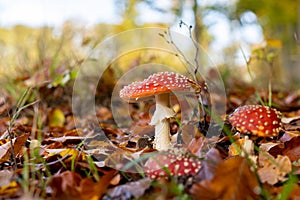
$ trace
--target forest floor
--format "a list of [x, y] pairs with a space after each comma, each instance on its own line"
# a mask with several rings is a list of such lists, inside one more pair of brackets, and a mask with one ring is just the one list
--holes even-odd
[[[27, 90], [17, 103], [7, 92], [1, 92], [0, 99], [0, 194], [1, 199], [130, 199], [238, 199], [300, 199], [300, 91], [273, 91], [270, 101], [269, 91], [262, 91], [258, 94], [252, 86], [242, 83], [237, 83], [227, 89], [227, 99], [215, 98], [216, 104], [220, 101], [226, 101], [226, 115], [222, 117], [223, 128], [220, 128], [219, 123], [209, 124], [216, 127], [216, 134], [211, 137], [205, 137], [210, 119], [196, 119], [180, 124], [181, 114], [179, 108], [175, 119], [171, 119], [171, 132], [174, 136], [179, 131], [184, 142], [173, 147], [181, 151], [170, 152], [171, 154], [188, 156], [200, 162], [201, 166], [195, 175], [170, 174], [164, 177], [149, 177], [144, 168], [145, 163], [157, 152], [153, 147], [154, 127], [149, 125], [150, 121], [149, 107], [131, 103], [130, 114], [134, 124], [126, 129], [116, 126], [111, 108], [100, 103], [96, 107], [97, 124], [90, 116], [74, 116], [71, 105], [72, 97], [69, 93], [72, 83], [68, 85], [49, 88], [45, 87]], [[282, 128], [277, 136], [271, 137], [255, 137], [241, 134], [228, 122], [227, 117], [237, 108], [243, 105], [261, 104], [261, 102], [272, 102], [272, 106], [282, 113]], [[246, 143], [251, 145], [248, 150], [244, 150]], [[38, 96], [39, 101], [32, 100], [32, 96]], [[258, 95], [262, 101], [258, 100]]]

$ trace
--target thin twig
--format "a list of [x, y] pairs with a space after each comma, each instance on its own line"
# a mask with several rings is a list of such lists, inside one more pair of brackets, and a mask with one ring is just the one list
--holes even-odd
[[[171, 34], [170, 28], [168, 27], [167, 31], [163, 34], [159, 34], [160, 36], [164, 38], [166, 42], [172, 45], [175, 49], [177, 53], [174, 55], [178, 57], [181, 56], [184, 61], [189, 67], [193, 67], [192, 63], [189, 61], [181, 50], [174, 42], [173, 38]], [[194, 77], [194, 73], [193, 76], [195, 81], [197, 80], [195, 76]], [[187, 70], [190, 71], [190, 70], [187, 66]], [[168, 37], [168, 38], [166, 37], [167, 35]]]
[[197, 80], [196, 75], [199, 69], [200, 65], [198, 61], [199, 51], [199, 46], [196, 44], [198, 44], [194, 37], [193, 38], [192, 29], [193, 27], [191, 25], [187, 25], [186, 23], [181, 20], [179, 24], [180, 28], [183, 24], [188, 30], [189, 32], [189, 37], [193, 43], [194, 47], [196, 51], [195, 53], [194, 60], [196, 65], [194, 70], [195, 80], [196, 82]]
[[[183, 21], [181, 20], [179, 24], [180, 28], [183, 25], [187, 28], [189, 33], [189, 37], [193, 43], [194, 47], [196, 51], [195, 53], [194, 60], [195, 64], [193, 73], [194, 79], [198, 84], [199, 82], [197, 78], [197, 74], [200, 67], [199, 60], [198, 62], [199, 52], [199, 47], [198, 43], [193, 36], [192, 31], [192, 26], [187, 24]], [[210, 109], [211, 107], [210, 93], [209, 92], [205, 81], [203, 79], [202, 83], [200, 83], [203, 93], [206, 98], [208, 108]], [[201, 108], [204, 114], [204, 121], [206, 124], [206, 117], [209, 115], [207, 111], [209, 109], [205, 109], [203, 104], [203, 100], [201, 95], [200, 93], [198, 97], [201, 105]]]
[[[192, 26], [187, 25], [186, 23], [181, 20], [179, 24], [181, 28], [183, 24], [186, 28], [188, 28], [189, 33], [189, 37], [193, 43], [194, 46], [196, 50], [194, 58], [194, 63], [195, 61], [196, 66], [191, 63], [184, 54], [181, 50], [175, 43], [171, 34], [169, 26], [166, 32], [163, 33], [165, 34], [160, 33], [159, 35], [164, 38], [166, 42], [172, 45], [178, 53], [175, 54], [175, 56], [179, 57], [179, 54], [185, 62], [189, 67], [187, 67], [187, 69], [192, 76], [195, 82], [201, 86], [201, 89], [206, 98], [208, 108], [211, 108], [211, 104], [210, 95], [205, 81], [203, 81], [199, 84], [199, 82], [197, 78], [197, 75], [200, 65], [198, 61], [199, 53], [199, 48], [198, 44], [194, 38], [192, 32]], [[201, 107], [202, 110], [204, 114], [204, 120], [206, 123], [206, 118], [209, 114], [205, 111], [208, 109], [205, 109], [203, 104], [203, 100], [201, 96], [201, 92], [197, 94]], [[169, 37], [167, 39], [166, 35], [167, 36]], [[191, 71], [192, 68], [192, 73]]]

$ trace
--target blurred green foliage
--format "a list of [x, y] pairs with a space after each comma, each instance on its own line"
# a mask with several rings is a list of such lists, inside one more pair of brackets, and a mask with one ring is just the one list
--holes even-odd
[[[170, 0], [168, 7], [162, 7], [157, 0], [152, 1], [146, 0], [115, 0], [116, 8], [123, 20], [119, 25], [101, 23], [89, 28], [75, 21], [66, 21], [62, 27], [47, 27], [33, 28], [19, 25], [9, 28], [0, 28], [0, 83], [4, 89], [17, 96], [19, 94], [18, 87], [22, 88], [46, 81], [53, 86], [62, 86], [69, 80], [74, 79], [76, 71], [96, 46], [107, 37], [123, 31], [138, 27], [168, 27], [174, 25], [188, 13], [192, 16], [193, 22], [192, 35], [200, 43], [203, 48], [209, 52], [214, 38], [209, 33], [210, 24], [204, 21], [210, 13], [220, 14], [229, 21], [232, 29], [238, 29], [249, 24], [254, 23], [262, 28], [265, 43], [269, 41], [278, 41], [283, 45], [275, 48], [267, 53], [261, 53], [266, 49], [264, 44], [248, 44], [253, 54], [250, 58], [253, 65], [253, 71], [259, 79], [264, 79], [263, 74], [266, 63], [254, 62], [253, 58], [259, 56], [261, 60], [272, 61], [270, 73], [275, 73], [276, 81], [286, 80], [295, 81], [298, 77], [298, 64], [294, 56], [299, 54], [299, 46], [293, 35], [297, 35], [298, 22], [298, 12], [299, 2], [294, 0], [280, 1], [267, 0], [263, 1], [255, 0], [239, 0], [235, 2], [223, 2], [219, 1], [209, 2], [204, 2], [197, 0]], [[224, 50], [224, 63], [219, 64], [227, 80], [230, 76], [230, 72], [240, 68], [235, 61], [235, 56], [240, 49], [240, 44], [233, 40]], [[141, 14], [139, 8], [140, 4], [166, 16], [173, 16], [173, 21], [165, 23], [142, 23], [139, 18]], [[124, 60], [115, 63], [114, 70], [119, 66], [123, 68], [131, 68], [134, 62], [141, 64], [146, 62], [151, 55], [147, 55], [144, 60], [142, 54], [132, 54]], [[245, 15], [250, 12], [258, 19], [247, 21]], [[170, 58], [170, 62], [163, 64], [179, 65]], [[130, 39], [123, 41], [125, 45]], [[113, 54], [114, 49], [109, 49]], [[245, 64], [250, 60], [245, 60]], [[118, 76], [118, 71], [114, 74]]]

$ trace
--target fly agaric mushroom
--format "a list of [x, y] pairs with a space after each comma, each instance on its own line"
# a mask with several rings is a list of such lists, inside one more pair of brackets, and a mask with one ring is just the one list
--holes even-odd
[[266, 106], [256, 105], [246, 105], [236, 109], [230, 116], [229, 114], [228, 120], [231, 124], [234, 127], [241, 133], [245, 134], [249, 134], [261, 137], [268, 137], [277, 136], [282, 129], [281, 117], [281, 113], [275, 109]]
[[145, 174], [152, 179], [162, 178], [166, 178], [170, 176], [181, 176], [194, 175], [198, 173], [201, 167], [201, 162], [197, 159], [192, 157], [187, 154], [180, 154], [168, 151], [162, 151], [156, 155], [148, 159], [148, 160], [145, 165], [144, 170], [145, 168]]
[[175, 116], [175, 112], [170, 108], [170, 93], [175, 92], [193, 92], [195, 93], [200, 92], [200, 87], [197, 83], [190, 79], [182, 75], [172, 72], [161, 72], [150, 75], [147, 79], [145, 79], [142, 81], [134, 82], [124, 87], [120, 92], [120, 97], [131, 102], [141, 101], [151, 97], [155, 96], [156, 104], [156, 109], [153, 115], [151, 120], [150, 125], [155, 125], [155, 132], [154, 147], [158, 150], [165, 150], [171, 148], [171, 141], [169, 119], [170, 118]]

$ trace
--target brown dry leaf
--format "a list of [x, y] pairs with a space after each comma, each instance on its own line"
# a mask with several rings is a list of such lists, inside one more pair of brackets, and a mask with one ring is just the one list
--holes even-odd
[[295, 116], [291, 117], [282, 117], [281, 121], [286, 124], [291, 124], [289, 123], [293, 124], [296, 124], [298, 120], [299, 121], [300, 120], [300, 116]]
[[101, 177], [99, 182], [95, 182], [90, 178], [86, 178], [82, 179], [82, 178], [78, 173], [70, 171], [66, 171], [58, 175], [53, 176], [49, 183], [51, 190], [52, 199], [65, 199], [80, 200], [101, 199], [110, 184], [111, 179], [115, 176], [116, 170], [110, 170], [105, 172], [105, 174]]
[[62, 149], [66, 147], [60, 142], [53, 142], [49, 144], [44, 147], [44, 148], [47, 152], [51, 152], [48, 150], [53, 149]]
[[282, 148], [284, 147], [284, 144], [282, 143], [266, 142], [265, 142], [261, 144], [259, 148], [263, 151], [266, 151], [267, 152], [274, 147], [278, 146]]
[[[289, 194], [288, 193], [288, 198], [275, 198], [278, 199], [282, 199], [295, 200], [299, 200], [300, 198], [300, 185], [296, 184], [295, 184], [290, 188], [291, 190]], [[282, 194], [282, 190], [284, 187], [285, 186], [280, 186], [278, 187], [273, 187], [269, 189], [269, 191], [273, 196], [277, 195], [277, 197], [280, 197], [280, 194]]]
[[[29, 134], [24, 134], [14, 139], [13, 140], [14, 152], [16, 157], [21, 157], [22, 151], [24, 149], [24, 145], [26, 142], [29, 136]], [[5, 161], [10, 160], [11, 156], [11, 147], [10, 142], [5, 143], [5, 144], [0, 146], [0, 162], [1, 162]]]
[[190, 152], [195, 155], [199, 157], [201, 157], [203, 153], [202, 151], [203, 147], [207, 141], [207, 139], [203, 136], [204, 137], [199, 137], [191, 139], [192, 140], [188, 143], [188, 147], [187, 147]]
[[199, 150], [204, 144], [205, 139], [206, 139], [203, 134], [200, 131], [197, 124], [184, 124], [186, 125], [182, 125], [181, 132], [181, 134], [182, 140], [184, 144], [188, 144], [189, 147], [188, 148], [192, 151], [190, 152], [195, 152]]
[[222, 163], [218, 165], [215, 175], [211, 181], [205, 180], [198, 183], [194, 184], [190, 191], [195, 199], [207, 199], [236, 200], [245, 200], [250, 198], [257, 199], [259, 192], [259, 186], [258, 181], [255, 177], [254, 173], [251, 170], [245, 158], [239, 157], [232, 157]]
[[260, 152], [259, 155], [259, 165], [263, 167], [258, 169], [258, 174], [260, 178], [261, 182], [266, 183], [273, 185], [279, 181], [281, 181], [285, 180], [285, 176], [292, 170], [292, 164], [290, 160], [287, 156], [278, 155], [276, 159], [273, 156], [266, 152]]
[[96, 114], [97, 118], [101, 121], [106, 121], [113, 118], [111, 111], [107, 108], [105, 107], [100, 107], [97, 112]]
[[283, 135], [282, 134], [282, 138], [281, 136], [279, 140], [281, 142], [286, 142], [290, 140], [295, 137], [300, 136], [300, 132], [298, 131], [285, 131]]
[[292, 138], [290, 141], [285, 142], [285, 147], [282, 152], [282, 154], [288, 156], [291, 161], [292, 162], [296, 161], [300, 159], [300, 136]]
[[300, 186], [298, 185], [294, 185], [293, 189], [289, 196], [289, 199], [292, 200], [299, 200], [300, 198]]
[[206, 179], [212, 179], [215, 173], [217, 167], [222, 161], [221, 155], [220, 155], [219, 151], [215, 148], [211, 148], [206, 155], [204, 160], [202, 161], [201, 162], [202, 166], [198, 175], [197, 175], [201, 180]]
[[128, 196], [136, 198], [140, 198], [150, 186], [152, 180], [148, 178], [145, 178], [134, 182], [130, 182], [119, 186], [117, 186], [112, 189], [108, 190], [108, 192], [107, 193], [110, 198], [115, 199], [122, 197]]
[[7, 95], [3, 94], [0, 94], [0, 115], [1, 115], [8, 111], [11, 106], [11, 104], [10, 100]]
[[[139, 156], [140, 152], [134, 153], [122, 150], [123, 149], [117, 149], [117, 150], [109, 155], [104, 161], [105, 161], [105, 165], [112, 168], [123, 169], [123, 167], [127, 166], [128, 164], [134, 160], [136, 160]], [[135, 167], [133, 166], [128, 169], [128, 170], [132, 170], [130, 169]]]
[[8, 117], [0, 117], [0, 133], [2, 138], [2, 134], [6, 131], [9, 126], [9, 123], [11, 119]]
[[86, 200], [95, 199], [101, 199], [101, 198], [106, 192], [108, 187], [111, 183], [111, 181], [115, 175], [116, 174], [116, 170], [111, 170], [107, 172], [100, 178], [99, 182], [94, 183], [91, 179], [87, 178], [83, 179], [81, 183], [81, 199], [88, 199]]
[[49, 183], [50, 188], [51, 186], [52, 191], [52, 195], [53, 199], [61, 199], [65, 198], [70, 199], [80, 199], [80, 183], [82, 179], [80, 175], [74, 172], [70, 171], [66, 171], [58, 175], [53, 176]]
[[10, 183], [14, 174], [14, 172], [10, 170], [1, 170], [0, 173], [0, 187], [6, 185]]
[[195, 138], [194, 138], [189, 142], [187, 147], [188, 151], [195, 155], [196, 156], [202, 158], [206, 156], [208, 151], [215, 146], [218, 140], [218, 137], [214, 136], [210, 138], [206, 138], [204, 135], [199, 132], [199, 134], [197, 134]]
[[139, 126], [140, 125], [136, 125], [130, 129], [131, 131], [130, 137], [131, 135], [131, 137], [138, 136], [138, 138], [139, 138], [146, 135], [150, 137], [154, 135], [154, 127], [149, 125]]
[[278, 143], [281, 145], [276, 145], [269, 150], [268, 153], [275, 157], [278, 155], [284, 155], [288, 156], [291, 161], [292, 162], [296, 161], [300, 159], [300, 136], [296, 136], [298, 137], [294, 137], [287, 141], [283, 143]]

